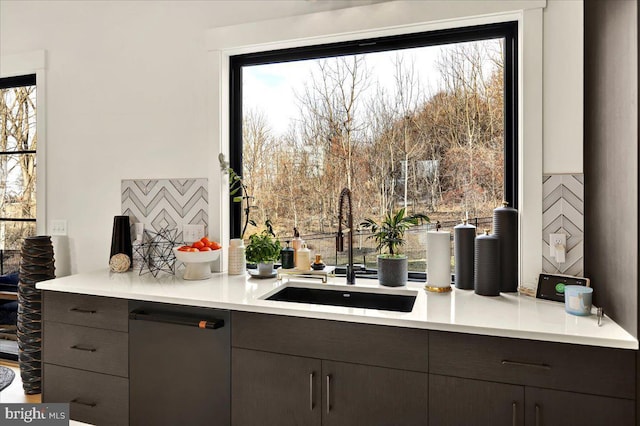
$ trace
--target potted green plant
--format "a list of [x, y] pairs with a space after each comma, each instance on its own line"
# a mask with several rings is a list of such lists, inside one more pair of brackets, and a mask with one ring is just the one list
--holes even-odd
[[247, 185], [244, 182], [243, 177], [237, 174], [234, 169], [230, 167], [229, 163], [225, 158], [224, 154], [220, 153], [218, 157], [221, 172], [229, 176], [229, 193], [234, 203], [240, 203], [242, 207], [244, 215], [244, 222], [240, 236], [243, 239], [248, 225], [257, 226], [255, 221], [249, 218], [251, 211], [255, 206], [252, 205], [253, 196], [249, 194]]
[[400, 253], [400, 249], [405, 242], [404, 234], [410, 227], [431, 221], [426, 215], [419, 213], [407, 216], [404, 207], [396, 213], [388, 213], [379, 223], [372, 219], [366, 219], [359, 225], [363, 228], [371, 230], [371, 238], [377, 242], [377, 250], [381, 252], [377, 257], [378, 280], [381, 285], [388, 286], [401, 286], [405, 285], [408, 279], [408, 260], [407, 256]]
[[267, 228], [261, 232], [256, 234], [252, 234], [249, 238], [249, 242], [245, 250], [247, 262], [257, 264], [258, 271], [258, 275], [265, 276], [273, 275], [273, 263], [280, 258], [281, 246], [280, 241], [276, 238], [269, 220], [265, 224]]

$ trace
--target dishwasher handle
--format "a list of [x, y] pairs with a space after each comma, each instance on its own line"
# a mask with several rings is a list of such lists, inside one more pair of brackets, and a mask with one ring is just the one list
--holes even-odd
[[169, 315], [148, 313], [141, 311], [134, 311], [129, 313], [129, 320], [138, 320], [154, 322], [187, 326], [191, 326], [203, 329], [218, 329], [224, 326], [224, 319], [206, 320], [201, 320]]

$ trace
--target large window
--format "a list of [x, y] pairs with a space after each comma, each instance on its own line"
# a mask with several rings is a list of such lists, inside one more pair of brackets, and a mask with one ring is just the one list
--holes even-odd
[[36, 121], [36, 75], [23, 76], [0, 79], [0, 240], [1, 272], [5, 273], [17, 271], [19, 260], [19, 250], [24, 237], [34, 235], [36, 228], [36, 150], [37, 144]]
[[[504, 200], [517, 206], [516, 79], [516, 23], [504, 23], [325, 45], [231, 56], [231, 111], [230, 166], [242, 176], [251, 201], [250, 218], [244, 237], [259, 230], [268, 218], [281, 241], [292, 239], [294, 226], [312, 249], [330, 263], [345, 264], [347, 254], [335, 252], [334, 236], [337, 229], [338, 197], [343, 187], [352, 189], [354, 224], [404, 208], [410, 213], [425, 213], [432, 224], [412, 229], [403, 250], [409, 257], [411, 271], [425, 272], [425, 228], [439, 222], [443, 228], [451, 228], [467, 217], [481, 228], [491, 224], [491, 211]], [[355, 229], [355, 261], [372, 269], [376, 261], [375, 244], [364, 231]], [[247, 220], [240, 204], [231, 202], [231, 236], [240, 236]]]

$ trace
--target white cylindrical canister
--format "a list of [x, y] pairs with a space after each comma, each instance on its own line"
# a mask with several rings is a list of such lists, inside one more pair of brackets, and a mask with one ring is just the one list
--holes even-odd
[[443, 231], [438, 230], [427, 232], [427, 283], [426, 288], [428, 291], [441, 292], [451, 291], [451, 233]]
[[231, 239], [229, 244], [228, 267], [228, 275], [240, 275], [245, 273], [246, 269], [245, 248], [243, 240], [238, 238], [239, 239]]

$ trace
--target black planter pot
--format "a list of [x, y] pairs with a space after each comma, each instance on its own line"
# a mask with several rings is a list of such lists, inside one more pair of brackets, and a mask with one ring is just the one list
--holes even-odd
[[41, 354], [42, 332], [41, 309], [41, 291], [35, 288], [36, 283], [55, 278], [54, 254], [50, 236], [25, 237], [21, 252], [18, 292], [17, 334], [19, 353], [19, 363], [23, 387], [25, 394], [41, 394]]
[[397, 287], [406, 285], [408, 278], [408, 259], [406, 256], [398, 257], [387, 257], [387, 255], [378, 255], [377, 259], [378, 279], [380, 285], [392, 287]]

